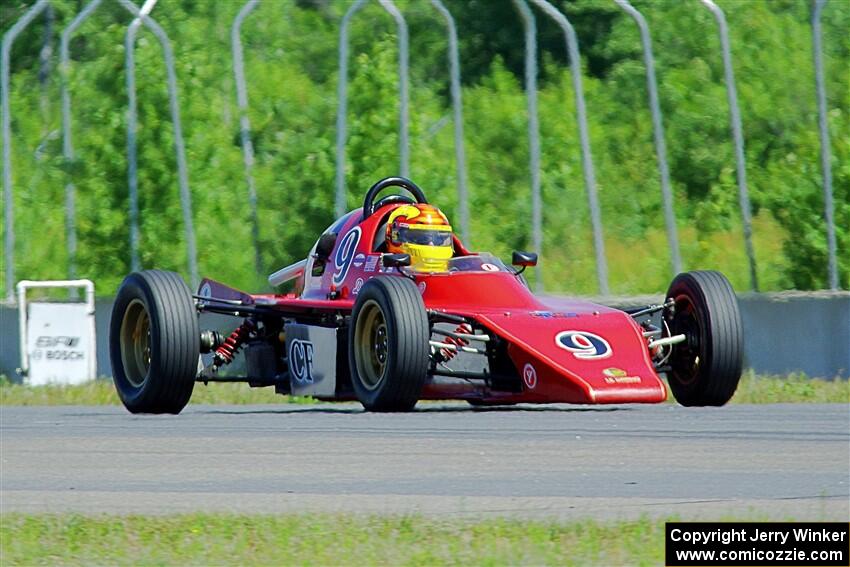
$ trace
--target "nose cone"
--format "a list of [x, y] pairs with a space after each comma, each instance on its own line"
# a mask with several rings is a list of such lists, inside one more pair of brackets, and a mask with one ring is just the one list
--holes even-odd
[[526, 384], [527, 395], [540, 396], [541, 400], [557, 399], [578, 403], [652, 403], [666, 400], [666, 389], [653, 368], [644, 339], [627, 314], [611, 309], [590, 304], [575, 304], [570, 312], [535, 311], [523, 313], [512, 313], [510, 317], [488, 313], [479, 315], [480, 319], [511, 343], [508, 352], [518, 372], [534, 372], [534, 385]]

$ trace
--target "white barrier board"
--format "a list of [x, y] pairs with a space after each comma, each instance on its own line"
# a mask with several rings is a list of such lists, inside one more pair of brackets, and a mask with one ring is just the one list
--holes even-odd
[[33, 385], [41, 385], [50, 383], [77, 384], [91, 379], [91, 358], [95, 356], [95, 345], [91, 344], [91, 319], [90, 307], [84, 303], [60, 303], [32, 302], [27, 305], [28, 322], [27, 327], [26, 347], [29, 360], [27, 383]]

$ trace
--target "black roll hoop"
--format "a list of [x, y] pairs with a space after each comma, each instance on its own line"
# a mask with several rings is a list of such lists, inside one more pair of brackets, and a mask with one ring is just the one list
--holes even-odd
[[379, 192], [388, 187], [398, 187], [408, 190], [415, 198], [417, 203], [427, 204], [428, 202], [421, 188], [412, 181], [406, 178], [398, 176], [392, 176], [380, 180], [373, 185], [368, 191], [364, 199], [363, 212], [363, 221], [375, 212], [375, 198]]

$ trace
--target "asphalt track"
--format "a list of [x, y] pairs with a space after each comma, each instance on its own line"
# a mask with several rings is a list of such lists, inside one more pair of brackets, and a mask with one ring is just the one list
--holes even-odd
[[601, 407], [577, 406], [526, 406], [520, 409], [476, 410], [454, 403], [442, 405], [426, 404], [412, 414], [367, 414], [354, 404], [311, 406], [189, 406], [181, 416], [132, 416], [119, 407], [0, 407], [0, 512], [163, 513], [206, 511], [257, 513], [305, 512], [418, 513], [449, 518], [498, 516], [612, 519], [677, 515], [683, 518], [718, 518], [850, 520], [850, 405], [737, 405], [713, 409], [682, 408], [674, 405]]

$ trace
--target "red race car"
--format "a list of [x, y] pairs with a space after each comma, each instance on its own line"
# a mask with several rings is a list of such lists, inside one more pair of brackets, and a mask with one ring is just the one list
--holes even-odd
[[[129, 274], [118, 291], [110, 326], [110, 351], [114, 381], [121, 400], [130, 412], [179, 413], [188, 402], [196, 382], [243, 381], [253, 386], [274, 386], [278, 393], [310, 396], [322, 400], [358, 400], [371, 411], [409, 411], [422, 399], [463, 399], [474, 405], [564, 402], [586, 404], [654, 403], [664, 401], [668, 395], [660, 374], [665, 374], [674, 396], [683, 405], [724, 405], [733, 395], [742, 371], [742, 327], [735, 293], [724, 275], [711, 271], [686, 272], [674, 278], [663, 303], [625, 311], [575, 299], [548, 305], [532, 294], [520, 273], [538, 262], [536, 253], [514, 252], [510, 267], [491, 254], [469, 252], [453, 233], [446, 217], [427, 201], [421, 189], [406, 178], [390, 177], [370, 187], [362, 207], [341, 217], [319, 237], [306, 259], [270, 275], [271, 285], [294, 284], [294, 290], [284, 294], [248, 294], [205, 278], [194, 295], [177, 273], [152, 270]], [[229, 335], [199, 328], [200, 312], [232, 315], [239, 323]], [[244, 376], [227, 376], [226, 368], [244, 348]], [[405, 188], [413, 197], [395, 193], [375, 200], [388, 187]]]

